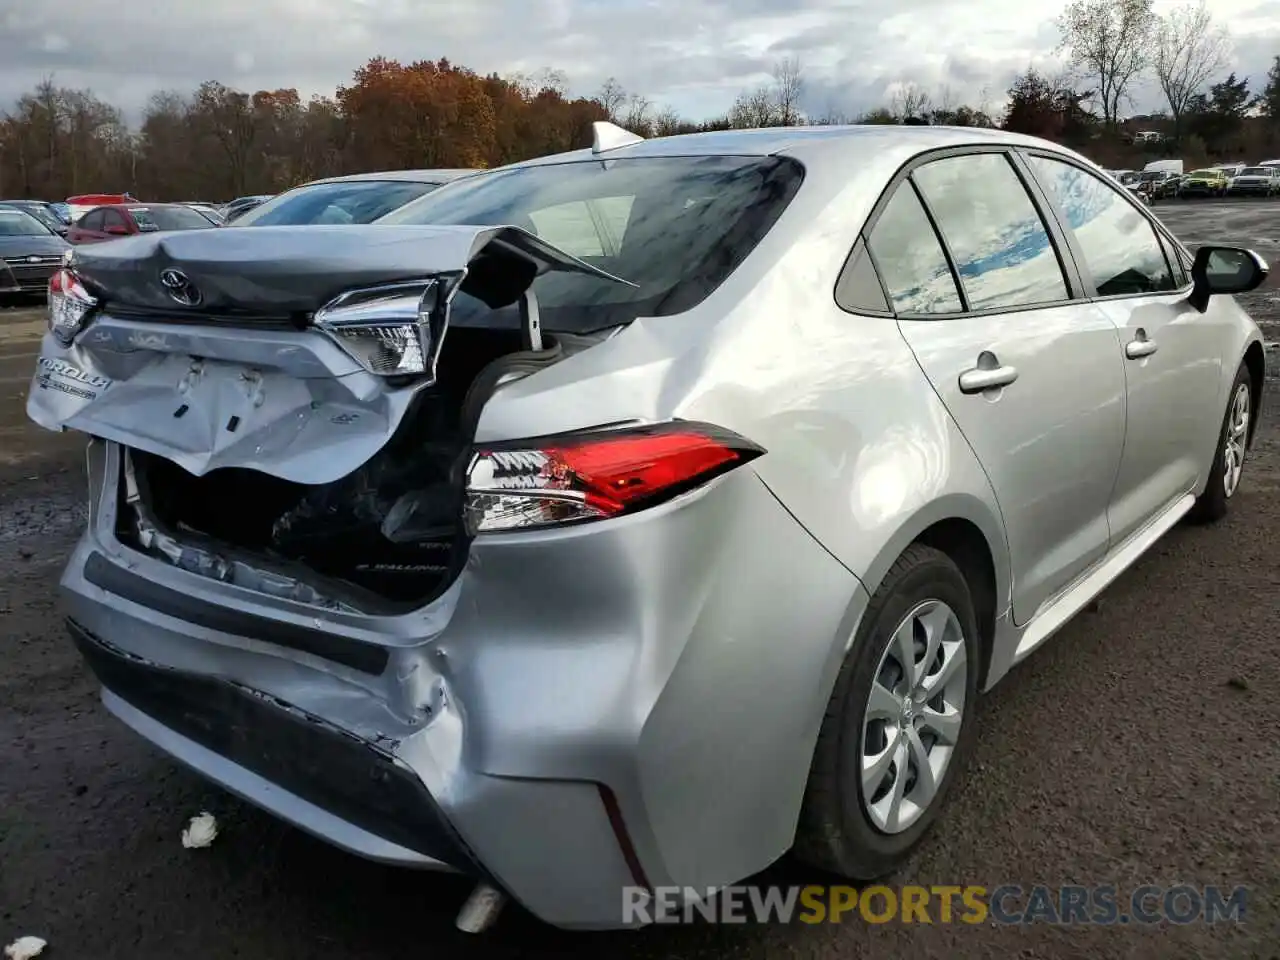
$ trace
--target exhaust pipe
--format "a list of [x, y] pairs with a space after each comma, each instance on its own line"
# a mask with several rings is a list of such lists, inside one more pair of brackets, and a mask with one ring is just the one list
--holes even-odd
[[506, 894], [482, 882], [477, 884], [460, 911], [455, 922], [456, 928], [464, 933], [479, 934], [492, 927], [506, 902]]

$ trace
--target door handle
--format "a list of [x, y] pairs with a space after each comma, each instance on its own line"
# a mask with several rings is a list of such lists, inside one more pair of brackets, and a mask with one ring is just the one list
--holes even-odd
[[1147, 338], [1144, 331], [1139, 330], [1135, 339], [1127, 343], [1125, 347], [1125, 356], [1130, 359], [1139, 359], [1149, 357], [1157, 352], [1158, 346], [1156, 342]]
[[[1008, 386], [1018, 378], [1018, 372], [1013, 366], [998, 365], [986, 366], [982, 365], [962, 372], [959, 377], [959, 388], [963, 394], [977, 394], [993, 388]], [[980, 361], [980, 365], [986, 357], [990, 357], [990, 354], [984, 354]], [[996, 363], [995, 359], [991, 356], [991, 362]]]

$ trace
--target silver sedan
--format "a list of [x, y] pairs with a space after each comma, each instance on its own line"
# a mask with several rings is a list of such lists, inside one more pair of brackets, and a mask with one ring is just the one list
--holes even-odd
[[36, 423], [90, 435], [91, 520], [62, 578], [72, 635], [103, 683], [105, 706], [141, 736], [247, 800], [355, 854], [408, 867], [458, 870], [480, 881], [471, 930], [507, 895], [547, 922], [576, 929], [621, 926], [634, 892], [677, 886], [695, 898], [757, 872], [788, 851], [851, 878], [875, 878], [897, 869], [936, 819], [974, 744], [973, 704], [1182, 519], [1220, 520], [1239, 488], [1265, 378], [1260, 331], [1230, 296], [1259, 286], [1268, 266], [1245, 248], [1186, 248], [1131, 194], [1082, 157], [1048, 142], [988, 130], [885, 126], [737, 131], [644, 141], [602, 123], [592, 148], [488, 172], [417, 200], [374, 225], [195, 231], [80, 248], [50, 287], [50, 323], [27, 407]]

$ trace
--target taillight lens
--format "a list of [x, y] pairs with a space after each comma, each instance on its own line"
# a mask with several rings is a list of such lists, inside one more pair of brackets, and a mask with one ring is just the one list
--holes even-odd
[[317, 311], [313, 319], [317, 327], [327, 333], [368, 372], [381, 376], [433, 376], [443, 336], [445, 311], [455, 277], [429, 279], [347, 291]]
[[90, 295], [73, 271], [64, 267], [51, 276], [48, 287], [49, 329], [56, 339], [66, 347], [84, 327], [89, 314], [98, 301]]
[[732, 432], [708, 424], [674, 421], [640, 427], [597, 430], [524, 442], [485, 446], [477, 449], [468, 471], [466, 518], [470, 533], [519, 530], [602, 519], [632, 513], [671, 499], [764, 454], [764, 449]]

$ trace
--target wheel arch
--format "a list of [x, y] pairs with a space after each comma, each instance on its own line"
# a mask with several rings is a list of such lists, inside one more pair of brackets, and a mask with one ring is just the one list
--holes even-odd
[[896, 561], [909, 546], [916, 543], [927, 545], [947, 555], [960, 569], [970, 587], [979, 624], [981, 657], [979, 684], [985, 685], [990, 666], [997, 623], [1009, 608], [1012, 584], [1012, 577], [1007, 545], [1002, 522], [983, 502], [969, 495], [955, 494], [935, 501], [911, 516], [889, 540], [865, 573], [863, 581], [868, 596], [874, 594]]
[[1250, 377], [1254, 401], [1251, 412], [1251, 419], [1248, 442], [1251, 447], [1260, 419], [1265, 379], [1265, 358], [1263, 346], [1260, 340], [1255, 339], [1250, 342], [1245, 351], [1242, 362], [1248, 371]]

